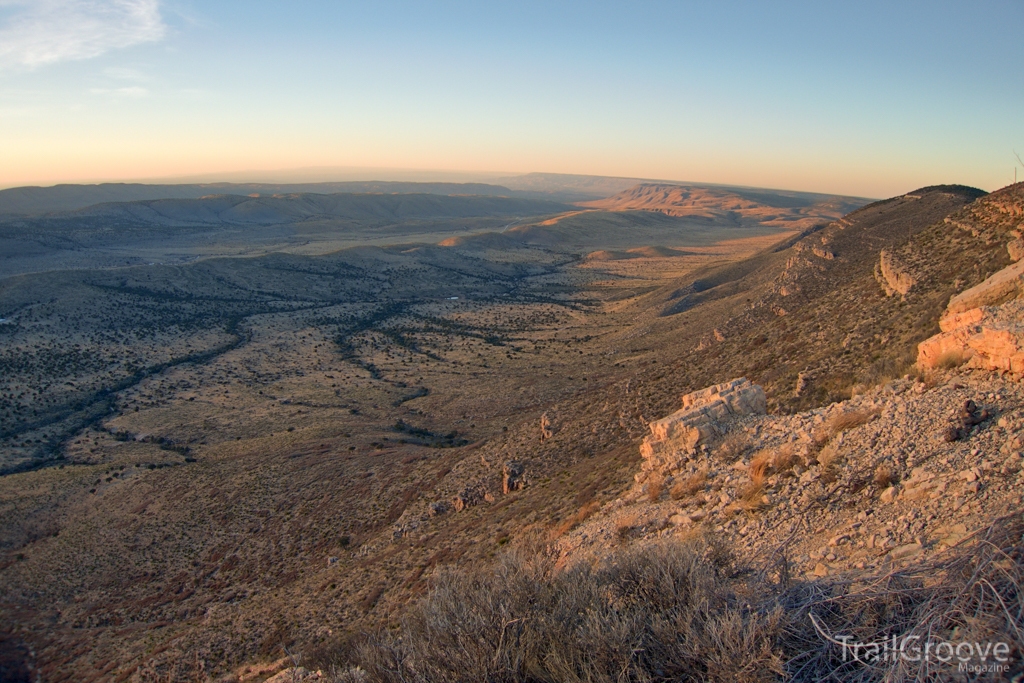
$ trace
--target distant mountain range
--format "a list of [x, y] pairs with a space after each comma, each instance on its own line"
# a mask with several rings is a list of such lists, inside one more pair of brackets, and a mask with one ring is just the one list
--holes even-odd
[[[540, 173], [498, 179], [501, 184], [438, 182], [360, 181], [304, 183], [226, 183], [146, 184], [138, 183], [63, 184], [46, 187], [30, 186], [0, 190], [0, 215], [28, 215], [75, 210], [102, 203], [145, 201], [163, 199], [197, 199], [212, 195], [270, 196], [308, 193], [319, 194], [425, 194], [455, 196], [466, 195], [542, 199], [560, 202], [587, 202], [604, 199], [636, 187], [686, 187], [690, 192], [702, 190], [712, 202], [731, 195], [743, 196], [749, 201], [783, 208], [804, 207], [832, 199], [840, 199], [859, 207], [868, 201], [858, 198], [776, 190], [631, 178]], [[633, 206], [629, 208], [651, 208], [647, 206]]]
[[102, 203], [143, 201], [165, 199], [197, 199], [212, 195], [268, 196], [304, 193], [331, 194], [335, 193], [468, 195], [487, 196], [526, 196], [532, 193], [517, 193], [505, 187], [480, 183], [437, 183], [362, 181], [356, 182], [309, 183], [295, 184], [239, 183], [155, 184], [128, 183], [76, 184], [64, 184], [47, 187], [20, 187], [0, 190], [0, 215], [11, 214], [27, 215], [63, 211], [71, 211]]

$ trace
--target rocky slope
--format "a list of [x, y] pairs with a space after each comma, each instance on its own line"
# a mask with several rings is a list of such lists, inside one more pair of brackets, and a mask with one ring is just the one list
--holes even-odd
[[[1015, 208], [1024, 205], [1024, 185], [984, 196], [968, 188], [951, 186], [925, 189], [867, 207], [741, 263], [709, 268], [668, 288], [640, 296], [641, 307], [660, 310], [661, 316], [640, 317], [622, 340], [604, 339], [608, 360], [634, 368], [631, 380], [585, 391], [547, 410], [544, 423], [520, 427], [456, 465], [434, 503], [411, 507], [392, 527], [393, 538], [424, 537], [452, 524], [481, 524], [505, 509], [522, 518], [527, 500], [541, 501], [549, 482], [575, 477], [578, 496], [544, 503], [558, 518], [546, 528], [524, 523], [518, 534], [542, 533], [553, 541], [563, 569], [585, 561], [599, 563], [615, 550], [694, 538], [711, 539], [737, 561], [798, 583], [834, 582], [942, 561], [947, 550], [1021, 505], [1020, 453], [1024, 432], [1024, 390], [1017, 378], [968, 367], [916, 371], [917, 345], [939, 331], [937, 322], [952, 296], [978, 285], [1011, 262], [1007, 245], [1019, 223]], [[603, 459], [623, 441], [639, 463], [634, 484], [619, 495], [608, 479], [593, 478], [612, 462]], [[526, 488], [505, 497], [500, 493], [501, 465], [511, 460], [525, 468]], [[382, 539], [366, 552], [384, 552], [391, 540]], [[459, 496], [472, 503], [455, 512]], [[752, 381], [722, 386], [744, 375]], [[632, 352], [616, 357], [620, 346]]]
[[846, 401], [791, 415], [764, 415], [755, 410], [726, 414], [705, 426], [699, 441], [658, 438], [662, 421], [652, 422], [652, 435], [644, 443], [645, 462], [633, 488], [560, 541], [566, 564], [629, 540], [639, 542], [706, 531], [727, 542], [738, 556], [767, 558], [773, 553], [785, 553], [793, 576], [809, 578], [925, 558], [953, 545], [1000, 516], [1020, 508], [1024, 487], [1021, 450], [1024, 445], [1024, 390], [1019, 377], [1005, 377], [979, 370], [962, 370], [896, 380]]
[[[652, 423], [640, 451], [645, 460], [632, 490], [561, 542], [567, 560], [585, 549], [602, 549], [617, 539], [690, 533], [704, 526], [727, 538], [744, 555], [785, 551], [792, 558], [795, 574], [811, 576], [916, 558], [938, 552], [1021, 505], [1024, 486], [1021, 449], [1024, 444], [1024, 269], [1020, 260], [951, 298], [939, 322], [942, 332], [921, 342], [914, 373], [856, 393], [851, 399], [788, 415], [766, 415], [764, 390], [743, 378], [682, 396], [682, 410]], [[972, 204], [942, 221], [996, 246], [1005, 239], [1006, 256], [1019, 258], [1021, 191], [1020, 186]], [[913, 246], [901, 245], [897, 251], [908, 265], [900, 266], [882, 249], [879, 268], [887, 298], [906, 297], [933, 277], [937, 266], [921, 256], [912, 261]]]

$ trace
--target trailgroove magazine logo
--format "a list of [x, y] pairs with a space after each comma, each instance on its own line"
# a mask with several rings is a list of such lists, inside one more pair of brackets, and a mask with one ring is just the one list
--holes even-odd
[[1009, 673], [1011, 646], [1005, 642], [952, 641], [937, 639], [924, 639], [917, 635], [910, 635], [899, 638], [894, 635], [890, 639], [865, 643], [854, 640], [852, 636], [834, 636], [834, 642], [841, 645], [843, 662], [854, 661], [867, 664], [878, 664], [902, 662], [940, 664], [956, 666], [958, 671], [968, 673]]

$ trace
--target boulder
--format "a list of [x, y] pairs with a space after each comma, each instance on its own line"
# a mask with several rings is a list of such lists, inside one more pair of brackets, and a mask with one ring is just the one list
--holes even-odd
[[729, 420], [741, 415], [766, 414], [766, 398], [763, 389], [743, 377], [726, 383], [716, 385], [682, 396], [682, 409], [673, 414], [649, 424], [651, 433], [641, 445], [641, 453], [645, 459], [643, 470], [675, 470], [685, 457], [692, 453], [700, 442], [721, 431], [720, 426]]
[[1019, 237], [1010, 241], [1007, 245], [1007, 251], [1012, 261], [1020, 261], [1023, 256], [1024, 258], [1024, 239]]
[[480, 503], [484, 498], [485, 491], [478, 487], [466, 487], [463, 491], [452, 498], [451, 505], [456, 512], [460, 512], [467, 507]]
[[940, 320], [941, 333], [920, 343], [918, 349], [918, 364], [925, 369], [939, 366], [948, 354], [960, 354], [962, 360], [968, 362], [969, 367], [991, 370], [1003, 370], [1018, 373], [1024, 372], [1024, 300], [1014, 300], [999, 306], [989, 306], [954, 312], [947, 311]]
[[525, 466], [517, 462], [510, 461], [505, 463], [503, 470], [503, 479], [502, 483], [503, 493], [506, 495], [513, 491], [520, 490], [525, 487]]

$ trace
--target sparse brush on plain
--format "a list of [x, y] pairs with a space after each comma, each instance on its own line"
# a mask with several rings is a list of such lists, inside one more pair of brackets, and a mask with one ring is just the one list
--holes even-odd
[[692, 496], [703, 490], [707, 482], [707, 470], [703, 469], [675, 483], [670, 490], [670, 496], [672, 500], [678, 500]]

